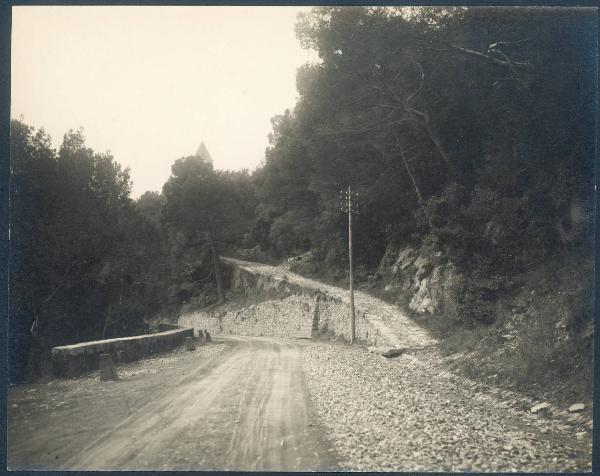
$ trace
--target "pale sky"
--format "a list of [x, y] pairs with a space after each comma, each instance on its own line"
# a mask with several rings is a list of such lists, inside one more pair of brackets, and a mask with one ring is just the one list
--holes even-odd
[[254, 169], [263, 159], [271, 129], [270, 118], [294, 106], [296, 99], [295, 76], [297, 68], [308, 61], [317, 61], [316, 53], [301, 49], [295, 36], [296, 15], [308, 7], [159, 7], [13, 6], [12, 29], [12, 94], [11, 115], [48, 132], [58, 148], [67, 129], [84, 128], [88, 146], [99, 152], [110, 151], [118, 162], [131, 168], [134, 198], [147, 190], [160, 190], [170, 174], [170, 165], [179, 157], [194, 154], [201, 141], [205, 142], [217, 169]]

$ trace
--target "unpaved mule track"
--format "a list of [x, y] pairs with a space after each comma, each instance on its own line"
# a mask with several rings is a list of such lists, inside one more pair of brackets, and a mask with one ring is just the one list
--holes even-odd
[[[357, 309], [365, 313], [371, 325], [379, 331], [386, 339], [388, 344], [394, 347], [425, 347], [435, 345], [436, 341], [427, 331], [408, 318], [398, 307], [385, 302], [362, 291], [355, 291], [355, 302]], [[293, 284], [307, 288], [322, 291], [344, 302], [349, 304], [349, 293], [346, 289], [302, 276], [279, 267], [227, 257], [223, 259], [232, 265], [248, 272], [270, 277], [276, 280], [285, 280]]]
[[[240, 337], [228, 338], [231, 348], [209, 361], [188, 361], [154, 376], [161, 379], [160, 390], [156, 390], [152, 399], [112, 427], [99, 432], [89, 427], [73, 434], [77, 442], [66, 441], [54, 463], [51, 458], [44, 464], [39, 462], [42, 451], [27, 453], [27, 435], [20, 434], [18, 422], [9, 429], [9, 466], [19, 468], [102, 470], [178, 470], [195, 469], [246, 470], [279, 470], [286, 471], [335, 469], [335, 457], [332, 449], [312, 415], [300, 367], [299, 346], [293, 341]], [[52, 441], [54, 434], [64, 433], [63, 428], [80, 425], [81, 421], [40, 416], [35, 426], [35, 439]], [[110, 418], [110, 396], [94, 401], [78, 401], [76, 405], [88, 405], [87, 411]], [[118, 382], [108, 382], [118, 400], [118, 393], [128, 391], [126, 378]], [[135, 386], [135, 379], [129, 384]]]

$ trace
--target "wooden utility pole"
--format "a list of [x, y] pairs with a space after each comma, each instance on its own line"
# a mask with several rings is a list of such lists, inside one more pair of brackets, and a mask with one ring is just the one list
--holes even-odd
[[352, 207], [351, 188], [352, 187], [348, 186], [348, 226], [349, 248], [349, 278], [350, 300], [350, 313], [351, 335], [351, 344], [354, 344], [355, 338], [355, 317], [354, 300], [353, 277], [353, 261], [352, 238]]
[[352, 191], [350, 186], [348, 186], [347, 190], [340, 192], [341, 205], [341, 210], [348, 213], [348, 232], [349, 254], [349, 279], [350, 301], [350, 339], [352, 345], [355, 341], [355, 312], [354, 299], [353, 276], [353, 259], [352, 236], [352, 214], [358, 214], [357, 204], [358, 194]]

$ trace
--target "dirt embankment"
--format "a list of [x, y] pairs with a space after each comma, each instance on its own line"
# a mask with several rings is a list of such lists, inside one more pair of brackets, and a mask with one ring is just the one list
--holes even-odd
[[389, 247], [381, 261], [378, 271], [369, 284], [373, 292], [409, 311], [416, 322], [430, 330], [439, 340], [440, 348], [455, 369], [472, 378], [479, 378], [494, 384], [521, 391], [540, 399], [546, 399], [566, 405], [581, 401], [591, 405], [593, 381], [594, 303], [594, 263], [590, 256], [577, 254], [552, 258], [538, 267], [499, 281], [490, 281], [485, 284], [496, 291], [485, 294], [466, 292], [468, 281], [473, 281], [472, 277], [461, 274], [456, 266], [440, 253], [427, 252], [408, 247], [400, 249]]
[[[210, 333], [284, 337], [308, 337], [314, 332], [346, 340], [350, 338], [349, 313], [349, 294], [347, 290], [306, 278], [277, 267], [227, 258], [226, 262], [233, 267], [233, 274], [231, 291], [233, 301], [239, 303], [183, 315], [179, 319], [179, 323], [201, 329], [208, 329]], [[427, 332], [411, 321], [396, 307], [362, 292], [356, 292], [355, 298], [356, 312], [356, 336], [358, 341], [369, 345], [419, 347], [435, 344], [435, 340], [430, 337]]]
[[[363, 292], [356, 292], [356, 305], [358, 313], [363, 317], [363, 326], [374, 330], [373, 334], [379, 337], [373, 344], [395, 347], [403, 347], [420, 350], [419, 361], [426, 362], [429, 369], [437, 375], [452, 375], [448, 372], [457, 372], [452, 378], [457, 378], [465, 388], [478, 388], [483, 395], [492, 395], [502, 400], [507, 407], [528, 413], [530, 408], [546, 399], [548, 395], [537, 386], [529, 386], [530, 391], [525, 394], [520, 392], [521, 388], [511, 381], [502, 383], [496, 379], [503, 369], [508, 374], [515, 368], [509, 360], [510, 352], [502, 353], [502, 347], [490, 345], [490, 339], [476, 333], [466, 336], [473, 341], [482, 337], [481, 345], [485, 346], [486, 355], [504, 356], [504, 360], [496, 360], [494, 369], [490, 362], [484, 369], [480, 364], [490, 361], [481, 352], [472, 354], [465, 352], [468, 341], [461, 342], [455, 354], [448, 355], [448, 342], [440, 343], [434, 339], [413, 319], [408, 317], [396, 306]], [[228, 261], [239, 270], [245, 285], [239, 288], [247, 293], [263, 292], [273, 288], [273, 284], [265, 285], [265, 283], [275, 283], [279, 286], [290, 286], [305, 290], [317, 290], [342, 304], [348, 305], [348, 294], [347, 290], [325, 284], [315, 280], [305, 278], [282, 268], [236, 260]], [[553, 404], [546, 410], [549, 417], [563, 425], [568, 423], [574, 432], [578, 432], [581, 438], [589, 438], [592, 426], [592, 408], [591, 401], [586, 399], [584, 413], [570, 414], [567, 410], [572, 404], [580, 402], [578, 393], [573, 393], [569, 399], [550, 399]], [[336, 322], [339, 335], [348, 336], [344, 333], [348, 328], [348, 311], [347, 307], [339, 313], [339, 318]], [[471, 371], [466, 373], [463, 369], [465, 362], [471, 362]], [[541, 343], [529, 342], [531, 352]], [[566, 382], [554, 381], [554, 385], [563, 388]], [[502, 331], [507, 322], [502, 322], [495, 332]], [[421, 275], [421, 283], [425, 288], [429, 283]], [[530, 374], [526, 368], [523, 374], [525, 379]], [[430, 269], [429, 274], [436, 275], [435, 270]], [[257, 279], [261, 284], [255, 286]], [[440, 272], [438, 277], [445, 274]]]

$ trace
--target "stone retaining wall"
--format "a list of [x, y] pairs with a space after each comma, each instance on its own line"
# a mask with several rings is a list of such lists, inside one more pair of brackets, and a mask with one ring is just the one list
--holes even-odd
[[[349, 304], [339, 299], [321, 293], [318, 303], [318, 330], [323, 333], [329, 333], [339, 338], [350, 341], [350, 327], [349, 322], [350, 308]], [[380, 346], [389, 346], [391, 344], [370, 321], [365, 313], [355, 308], [355, 336], [357, 341], [370, 345]]]
[[[350, 340], [349, 315], [349, 302], [315, 288], [303, 286], [272, 275], [256, 273], [234, 266], [232, 276], [231, 286], [232, 300], [241, 302], [245, 300], [262, 301], [240, 309], [215, 308], [209, 311], [202, 311], [180, 316], [178, 321], [180, 325], [190, 326], [198, 330], [205, 329], [214, 335], [230, 334], [292, 338], [309, 338], [317, 333], [336, 338]], [[363, 312], [356, 310], [356, 337], [358, 341], [371, 345], [390, 345]]]
[[63, 377], [73, 377], [99, 368], [99, 355], [107, 353], [112, 355], [113, 362], [117, 363], [133, 361], [154, 354], [170, 350], [184, 343], [186, 337], [193, 337], [193, 328], [170, 324], [161, 324], [159, 328], [162, 332], [144, 335], [79, 343], [71, 345], [56, 347], [52, 348], [52, 363], [54, 376]]
[[310, 300], [302, 296], [293, 295], [279, 300], [269, 300], [243, 308], [227, 311], [198, 312], [179, 317], [180, 325], [186, 325], [198, 330], [207, 329], [212, 335], [223, 334], [231, 334], [255, 336], [262, 336], [292, 338], [311, 337], [313, 318], [313, 307]]

